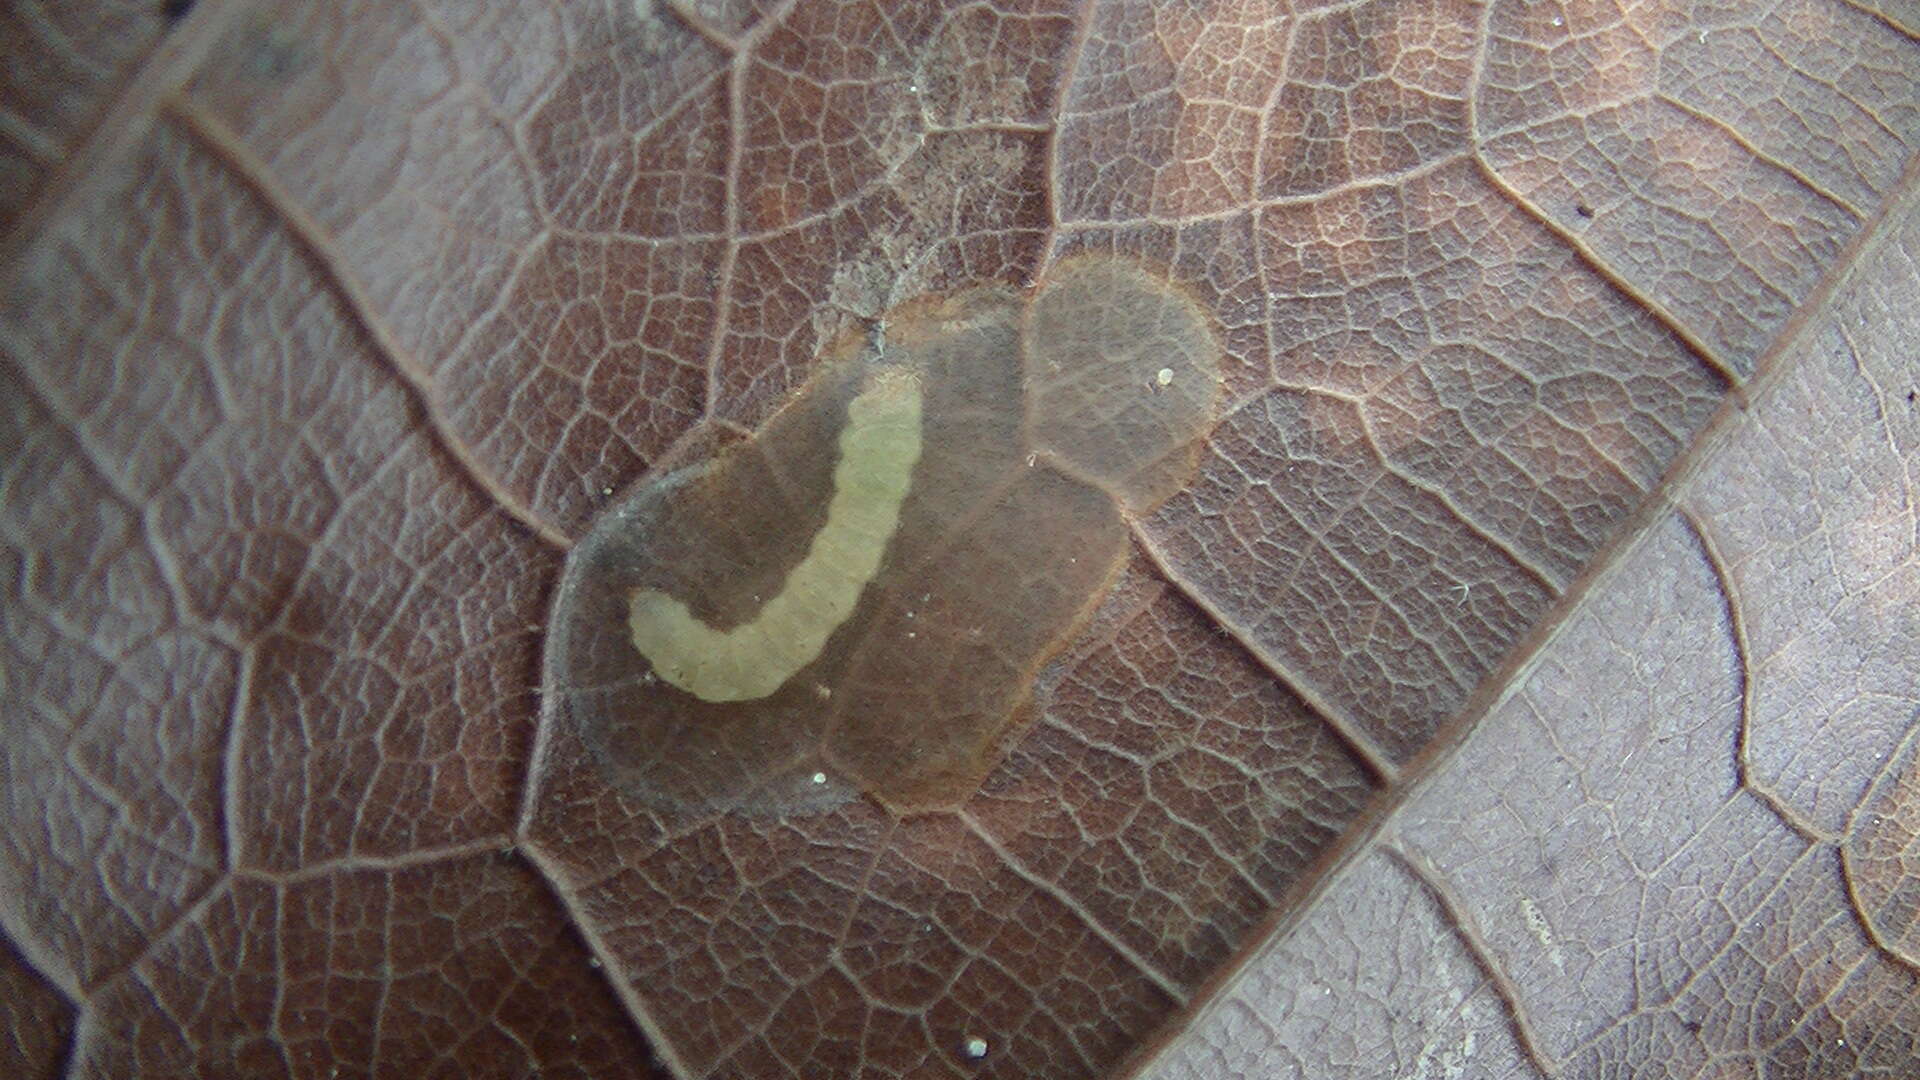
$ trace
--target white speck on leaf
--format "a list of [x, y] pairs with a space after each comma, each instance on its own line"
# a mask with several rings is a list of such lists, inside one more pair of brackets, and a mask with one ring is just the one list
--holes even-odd
[[1550, 961], [1560, 970], [1565, 970], [1564, 954], [1555, 940], [1545, 914], [1531, 897], [1524, 897], [1519, 901], [1523, 917], [1536, 939], [1545, 950]]

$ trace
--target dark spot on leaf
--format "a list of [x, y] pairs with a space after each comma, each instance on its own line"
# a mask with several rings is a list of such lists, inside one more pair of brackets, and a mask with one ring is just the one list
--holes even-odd
[[294, 31], [286, 27], [262, 27], [253, 34], [245, 54], [245, 63], [250, 74], [255, 78], [265, 80], [281, 80], [290, 76], [305, 65], [307, 58], [303, 44]]
[[177, 22], [186, 16], [192, 9], [194, 5], [194, 0], [162, 0], [160, 7], [160, 13], [163, 18], [170, 23]]

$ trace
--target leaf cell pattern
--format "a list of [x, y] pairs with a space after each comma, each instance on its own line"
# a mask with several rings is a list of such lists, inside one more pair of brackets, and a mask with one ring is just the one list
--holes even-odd
[[[663, 0], [605, 4], [54, 5], [27, 1], [0, 15], [0, 544], [10, 569], [0, 621], [5, 826], [0, 851], [1, 1002], [21, 1075], [1033, 1076], [1422, 1074], [1896, 1076], [1920, 1055], [1915, 838], [1920, 552], [1915, 506], [1920, 12], [1907, 3], [1450, 2]], [[991, 282], [1021, 290], [1075, 255], [1120, 255], [1166, 269], [1216, 320], [1228, 405], [1189, 485], [1129, 527], [1119, 582], [1036, 685], [1037, 720], [970, 799], [945, 811], [895, 816], [864, 800], [806, 819], [665, 813], [611, 791], [536, 692], [548, 601], [568, 548], [618, 490], [743, 437], [808, 380], [823, 346], [912, 298]]]

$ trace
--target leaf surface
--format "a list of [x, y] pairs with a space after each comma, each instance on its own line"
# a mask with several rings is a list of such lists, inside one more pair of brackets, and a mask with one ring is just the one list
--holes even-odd
[[[0, 900], [10, 1064], [27, 1075], [1157, 1076], [1258, 1075], [1902, 1075], [1920, 1055], [1920, 514], [1920, 304], [1920, 10], [1812, 0], [1729, 6], [1483, 3], [756, 3], [259, 5], [204, 0], [176, 20], [142, 8], [124, 35], [73, 36], [42, 5], [19, 5], [0, 105], [0, 489], [9, 585], [0, 642], [7, 797]], [[788, 400], [827, 349], [911, 298], [993, 282], [1020, 289], [1077, 254], [1119, 254], [1161, 268], [1216, 320], [1228, 403], [1189, 484], [1130, 528], [1119, 581], [1037, 683], [1034, 722], [955, 809], [896, 816], [865, 800], [792, 816], [671, 813], [621, 796], [540, 682], [544, 623], [570, 545], [621, 491], [741, 438]]]

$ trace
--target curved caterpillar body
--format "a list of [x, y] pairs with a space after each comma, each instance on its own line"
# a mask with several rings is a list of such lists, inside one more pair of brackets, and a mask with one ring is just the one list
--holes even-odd
[[1110, 257], [1065, 262], [1028, 297], [992, 286], [908, 302], [888, 314], [880, 341], [844, 340], [789, 402], [752, 436], [699, 465], [648, 482], [610, 507], [576, 548], [562, 584], [549, 641], [549, 681], [610, 779], [623, 790], [661, 808], [786, 813], [825, 808], [863, 791], [899, 811], [951, 804], [973, 790], [1029, 716], [1033, 679], [1103, 596], [1127, 548], [1126, 516], [1148, 512], [1185, 483], [1218, 408], [1220, 351], [1203, 312], [1181, 292], [1135, 264]]

